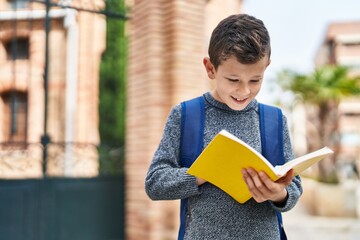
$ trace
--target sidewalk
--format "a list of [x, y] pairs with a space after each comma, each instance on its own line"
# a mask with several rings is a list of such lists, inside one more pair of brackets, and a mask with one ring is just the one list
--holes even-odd
[[360, 240], [360, 218], [332, 218], [326, 217], [314, 216], [307, 214], [305, 209], [302, 206], [300, 202], [296, 207], [289, 212], [283, 214], [284, 226], [289, 240], [323, 240]]

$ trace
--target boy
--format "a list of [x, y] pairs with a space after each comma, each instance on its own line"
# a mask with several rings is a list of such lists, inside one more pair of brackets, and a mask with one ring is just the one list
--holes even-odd
[[[293, 177], [293, 171], [289, 171], [286, 176], [275, 182], [271, 180], [262, 172], [257, 172], [252, 169], [243, 169], [242, 173], [253, 198], [243, 204], [237, 202], [223, 191], [213, 185], [186, 173], [187, 169], [181, 166], [179, 157], [180, 153], [181, 105], [177, 105], [172, 110], [167, 121], [162, 138], [148, 171], [145, 184], [146, 192], [151, 199], [156, 200], [187, 199], [187, 210], [184, 239], [272, 239], [280, 239], [276, 211], [285, 212], [294, 207], [302, 192], [300, 177]], [[215, 89], [204, 94], [205, 110], [204, 147], [210, 142], [217, 133], [224, 129], [237, 136], [261, 153], [258, 104], [255, 98], [260, 90], [265, 70], [270, 63], [270, 37], [262, 21], [246, 14], [231, 15], [219, 23], [212, 33], [209, 46], [209, 57], [205, 57], [203, 61], [208, 77], [215, 82]], [[294, 159], [285, 115], [283, 120], [284, 162]]]

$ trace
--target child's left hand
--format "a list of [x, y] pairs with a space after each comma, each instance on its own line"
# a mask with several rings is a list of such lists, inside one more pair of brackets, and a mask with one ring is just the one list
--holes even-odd
[[269, 200], [279, 204], [283, 203], [287, 198], [287, 192], [286, 188], [291, 182], [294, 175], [294, 171], [290, 170], [286, 175], [279, 179], [275, 182], [270, 179], [266, 173], [262, 172], [256, 172], [253, 168], [242, 169], [243, 177], [254, 200], [259, 203]]

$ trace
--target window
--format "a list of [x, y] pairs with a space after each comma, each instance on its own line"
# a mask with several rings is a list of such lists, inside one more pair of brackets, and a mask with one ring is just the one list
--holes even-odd
[[332, 64], [336, 63], [336, 53], [335, 55], [336, 42], [333, 40], [329, 40], [327, 43], [327, 48], [329, 63]]
[[29, 59], [29, 39], [27, 38], [14, 38], [5, 43], [5, 47], [7, 55], [8, 60], [12, 60]]
[[12, 9], [27, 8], [29, 5], [30, 0], [7, 0], [7, 1], [9, 5]]
[[26, 143], [27, 116], [27, 94], [22, 92], [15, 91], [11, 91], [4, 94], [2, 96], [4, 104], [4, 120], [5, 142], [13, 142]]

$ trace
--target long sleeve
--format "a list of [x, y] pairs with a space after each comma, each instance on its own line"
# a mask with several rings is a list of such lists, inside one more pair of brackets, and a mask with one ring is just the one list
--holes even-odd
[[199, 188], [196, 184], [196, 178], [186, 173], [187, 169], [180, 166], [179, 153], [181, 120], [180, 107], [179, 105], [173, 108], [167, 120], [160, 143], [155, 153], [147, 174], [145, 182], [145, 190], [149, 197], [154, 200], [166, 200], [181, 199], [200, 194]]

